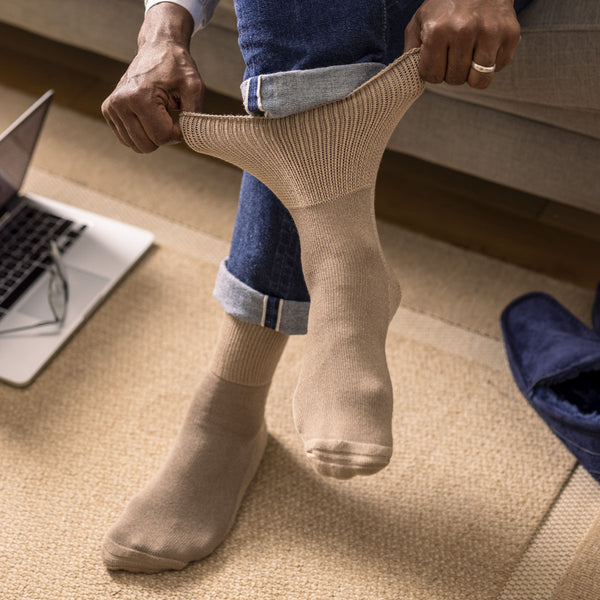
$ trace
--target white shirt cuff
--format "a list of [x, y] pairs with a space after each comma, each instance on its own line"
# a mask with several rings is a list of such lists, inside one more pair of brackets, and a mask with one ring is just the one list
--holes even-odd
[[187, 10], [191, 15], [194, 21], [194, 33], [207, 26], [213, 16], [215, 8], [219, 1], [220, 0], [145, 0], [145, 7], [146, 13], [152, 6], [166, 1], [172, 3], [179, 5]]

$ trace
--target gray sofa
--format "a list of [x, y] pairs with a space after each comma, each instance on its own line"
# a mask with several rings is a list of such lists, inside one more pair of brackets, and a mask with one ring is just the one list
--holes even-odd
[[[495, 77], [493, 84], [485, 91], [442, 85], [430, 86], [401, 122], [390, 142], [390, 149], [552, 200], [600, 214], [600, 1], [535, 0], [521, 13], [522, 41], [513, 64]], [[29, 3], [0, 0], [0, 21], [72, 45], [129, 63], [135, 53], [137, 33], [143, 16], [143, 0], [37, 0], [34, 10]], [[211, 24], [194, 37], [192, 50], [206, 84], [210, 89], [237, 99], [244, 67], [237, 43], [236, 21], [232, 0], [221, 0]]]

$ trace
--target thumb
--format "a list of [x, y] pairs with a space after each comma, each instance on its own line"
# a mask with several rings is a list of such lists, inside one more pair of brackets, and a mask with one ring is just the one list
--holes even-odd
[[172, 137], [175, 143], [184, 139], [179, 124], [180, 111], [201, 113], [203, 108], [205, 92], [205, 85], [199, 76], [195, 81], [189, 83], [182, 92], [179, 101], [179, 110], [173, 111], [172, 115], [173, 119], [173, 133]]
[[179, 104], [182, 111], [193, 112], [202, 112], [205, 93], [205, 86], [201, 78], [199, 76], [187, 82], [186, 86], [181, 90], [180, 100]]
[[411, 49], [420, 47], [422, 44], [421, 35], [420, 37], [421, 28], [420, 24], [416, 13], [406, 27], [404, 33], [404, 53]]

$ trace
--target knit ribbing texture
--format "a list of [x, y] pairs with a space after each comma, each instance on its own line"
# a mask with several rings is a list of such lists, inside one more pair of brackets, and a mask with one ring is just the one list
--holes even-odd
[[221, 378], [227, 381], [247, 386], [264, 386], [270, 382], [286, 344], [288, 336], [277, 331], [254, 324], [244, 322], [225, 313], [223, 320], [219, 337], [208, 369]]
[[388, 326], [400, 302], [400, 287], [384, 259], [377, 231], [374, 209], [375, 180], [385, 147], [399, 120], [425, 88], [418, 72], [419, 49], [407, 52], [345, 98], [279, 119], [244, 116], [220, 116], [183, 112], [179, 120], [185, 142], [196, 151], [223, 159], [246, 170], [267, 185], [289, 210], [300, 236], [302, 268], [311, 299], [305, 356], [294, 398], [294, 419], [312, 465], [320, 474], [342, 479], [375, 473], [388, 464], [392, 453], [392, 388], [384, 350]]

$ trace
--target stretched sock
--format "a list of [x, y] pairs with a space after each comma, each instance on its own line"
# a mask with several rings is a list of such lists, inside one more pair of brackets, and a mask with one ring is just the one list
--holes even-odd
[[399, 285], [385, 262], [378, 237], [374, 211], [374, 186], [381, 158], [390, 137], [402, 116], [424, 89], [418, 73], [419, 50], [406, 53], [345, 98], [279, 119], [182, 113], [180, 122], [185, 141], [194, 150], [224, 159], [255, 175], [276, 194], [292, 214], [300, 236], [302, 265], [311, 300], [307, 346], [294, 399], [294, 419], [312, 465], [320, 474], [340, 478], [376, 473], [388, 463], [392, 453], [392, 389], [385, 354], [385, 341], [389, 323], [400, 302]]
[[107, 568], [149, 573], [172, 569], [182, 569], [192, 561], [200, 560], [209, 554], [224, 540], [232, 526], [246, 489], [258, 469], [267, 442], [267, 433], [264, 421], [264, 407], [271, 379], [288, 337], [275, 331], [239, 321], [226, 314], [210, 367], [193, 400], [169, 456], [155, 477], [132, 499], [119, 519], [107, 533], [103, 541], [103, 559]]

